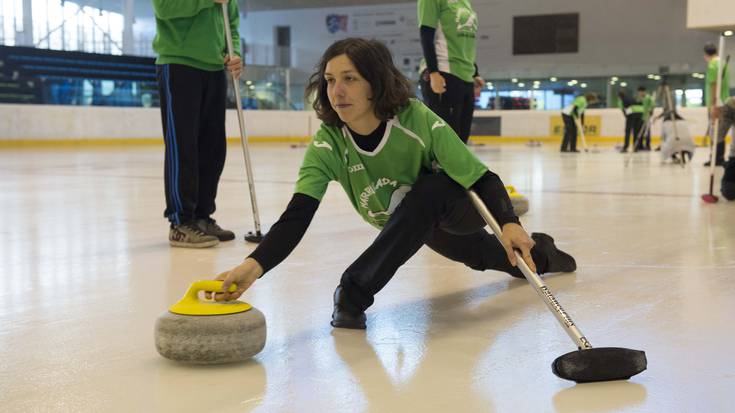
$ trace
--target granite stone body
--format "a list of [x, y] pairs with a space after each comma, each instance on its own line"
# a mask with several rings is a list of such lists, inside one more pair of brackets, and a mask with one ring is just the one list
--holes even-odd
[[166, 311], [158, 319], [155, 326], [155, 347], [162, 356], [175, 361], [194, 364], [218, 364], [244, 361], [258, 353], [264, 348], [266, 337], [266, 326], [264, 314], [257, 309], [253, 308], [247, 311], [235, 314], [202, 316], [198, 315], [180, 315]]

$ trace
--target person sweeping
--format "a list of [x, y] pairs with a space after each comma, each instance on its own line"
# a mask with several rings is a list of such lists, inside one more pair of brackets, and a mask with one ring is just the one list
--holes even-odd
[[584, 127], [584, 113], [588, 105], [597, 103], [597, 95], [591, 92], [575, 97], [573, 102], [562, 110], [562, 117], [564, 124], [564, 133], [560, 151], [563, 152], [580, 152], [577, 149], [577, 137], [578, 133], [576, 120], [580, 118], [582, 127]]

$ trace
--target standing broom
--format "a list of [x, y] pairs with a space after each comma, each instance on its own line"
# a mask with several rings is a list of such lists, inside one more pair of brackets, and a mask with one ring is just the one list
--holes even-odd
[[[245, 236], [245, 240], [251, 242], [258, 243], [264, 238], [261, 229], [253, 176], [246, 133], [241, 99], [240, 95], [239, 80], [233, 76], [232, 78], [236, 104], [241, 141], [245, 164], [253, 213], [255, 228], [255, 232], [249, 231]], [[224, 24], [228, 53], [231, 58], [234, 56], [233, 49], [233, 45], [227, 4], [223, 3], [222, 8], [224, 19]]]

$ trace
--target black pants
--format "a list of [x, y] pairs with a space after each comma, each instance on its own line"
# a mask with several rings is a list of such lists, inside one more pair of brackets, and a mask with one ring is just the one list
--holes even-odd
[[[639, 140], [640, 133], [643, 126], [642, 113], [632, 113], [628, 116], [631, 122], [633, 129], [633, 134], [632, 136], [634, 140], [633, 142], [635, 150], [639, 150], [644, 148], [645, 137], [641, 135]], [[627, 148], [627, 140], [625, 145]]]
[[632, 115], [625, 115], [625, 125], [624, 144], [622, 150], [625, 151], [629, 147], [630, 141], [630, 137], [633, 136], [634, 146], [636, 137], [634, 130], [634, 120]]
[[453, 75], [444, 72], [440, 72], [445, 79], [446, 83], [446, 92], [442, 94], [436, 94], [431, 89], [428, 71], [424, 71], [421, 76], [420, 83], [424, 103], [434, 112], [450, 125], [464, 143], [467, 143], [470, 133], [474, 110], [474, 104], [475, 100], [474, 91], [474, 83], [465, 81]]
[[[728, 105], [724, 105], [721, 110], [720, 118], [718, 124], [718, 139], [716, 149], [716, 162], [719, 163], [724, 162], [725, 158], [725, 140], [728, 132], [735, 124], [735, 103]], [[730, 154], [732, 155], [734, 152], [731, 146]], [[735, 141], [735, 136], [733, 138]]]
[[[485, 222], [476, 210], [464, 188], [443, 173], [421, 176], [413, 186], [374, 241], [342, 275], [340, 286], [347, 297], [352, 310], [363, 311], [373, 303], [374, 297], [389, 281], [398, 269], [425, 244], [441, 255], [480, 271], [490, 269], [503, 271], [517, 277], [523, 277], [521, 271], [509, 263], [505, 250], [495, 236], [484, 230]], [[545, 256], [532, 249], [532, 257], [539, 273], [545, 272], [548, 265]]]
[[227, 91], [225, 71], [205, 71], [184, 65], [168, 64], [157, 66], [157, 70], [163, 130], [165, 142], [165, 186], [166, 208], [164, 214], [172, 224], [179, 224], [210, 216], [216, 210], [215, 201], [218, 184], [224, 165], [226, 153], [225, 118], [226, 90]]
[[576, 151], [577, 145], [577, 127], [573, 117], [569, 115], [563, 113], [562, 117], [564, 124], [564, 133], [561, 147], [561, 151]]

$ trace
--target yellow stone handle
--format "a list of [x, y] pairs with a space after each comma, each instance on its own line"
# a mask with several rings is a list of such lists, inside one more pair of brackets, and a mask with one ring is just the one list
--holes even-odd
[[[201, 280], [192, 283], [183, 298], [168, 310], [174, 313], [185, 315], [215, 315], [230, 314], [247, 311], [252, 308], [249, 304], [240, 301], [218, 302], [203, 300], [199, 298], [199, 291], [216, 292], [222, 292], [222, 281], [214, 280]], [[233, 283], [228, 290], [228, 292], [233, 292], [237, 290], [237, 286]]]
[[[199, 298], [198, 294], [200, 291], [211, 292], [222, 292], [223, 281], [215, 280], [199, 280], [192, 283], [187, 292], [184, 298], [191, 300], [198, 300]], [[233, 282], [227, 292], [233, 292], [237, 290], [237, 286]]]

